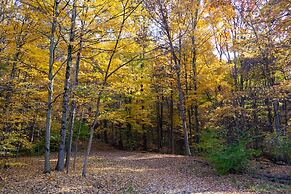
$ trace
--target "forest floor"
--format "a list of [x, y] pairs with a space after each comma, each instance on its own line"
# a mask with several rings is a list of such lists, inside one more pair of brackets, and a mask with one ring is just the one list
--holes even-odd
[[[107, 147], [106, 150], [101, 146], [93, 150], [88, 165], [88, 174], [86, 178], [81, 177], [82, 155], [78, 156], [77, 161], [76, 170], [67, 175], [63, 172], [52, 172], [46, 175], [42, 173], [43, 169], [43, 157], [22, 157], [8, 160], [14, 165], [0, 169], [0, 192], [3, 193], [93, 193], [254, 193], [288, 193], [290, 186], [259, 179], [255, 179], [248, 175], [231, 175], [219, 176], [215, 172], [209, 165], [199, 158], [164, 154], [121, 151]], [[56, 154], [52, 154], [51, 164], [53, 168], [56, 164]]]

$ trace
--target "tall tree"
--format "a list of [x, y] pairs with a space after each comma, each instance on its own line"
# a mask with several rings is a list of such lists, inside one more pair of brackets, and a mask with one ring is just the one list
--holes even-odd
[[50, 44], [49, 51], [49, 65], [48, 80], [49, 80], [48, 87], [48, 91], [47, 110], [46, 125], [45, 146], [45, 164], [44, 168], [45, 172], [50, 172], [50, 143], [51, 123], [51, 113], [52, 109], [53, 91], [53, 83], [54, 79], [53, 74], [53, 68], [55, 57], [55, 50], [56, 44], [55, 35], [57, 27], [57, 18], [59, 14], [58, 12], [59, 0], [54, 0], [53, 13], [52, 17], [53, 17], [51, 28]]
[[58, 171], [60, 171], [64, 169], [65, 159], [66, 134], [67, 122], [67, 118], [69, 110], [69, 101], [70, 85], [70, 81], [73, 53], [73, 47], [75, 35], [76, 12], [76, 0], [73, 0], [71, 18], [71, 24], [69, 38], [68, 51], [67, 58], [67, 62], [65, 75], [64, 86], [64, 90], [62, 108], [62, 116], [60, 134], [60, 144], [59, 148], [58, 159], [56, 169]]

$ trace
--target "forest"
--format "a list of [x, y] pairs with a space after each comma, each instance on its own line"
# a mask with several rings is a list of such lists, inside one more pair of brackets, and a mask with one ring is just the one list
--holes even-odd
[[279, 192], [288, 193], [291, 183], [291, 94], [290, 19], [291, 3], [287, 0], [0, 0], [0, 188], [3, 193], [145, 193], [245, 192]]

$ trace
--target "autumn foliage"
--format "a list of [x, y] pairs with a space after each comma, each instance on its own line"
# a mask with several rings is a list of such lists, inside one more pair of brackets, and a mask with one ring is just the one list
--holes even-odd
[[[86, 144], [83, 175], [86, 176], [87, 160], [91, 150], [91, 143], [97, 138], [120, 149], [155, 151], [177, 154], [198, 155], [204, 150], [199, 145], [206, 129], [218, 134], [225, 134], [220, 137], [227, 149], [223, 154], [229, 155], [241, 149], [254, 149], [275, 161], [290, 162], [290, 85], [290, 4], [286, 1], [252, 1], [234, 0], [230, 1], [170, 0], [102, 0], [95, 1], [77, 0], [18, 0], [0, 1], [0, 157], [6, 157], [26, 153], [46, 154], [46, 173], [54, 168], [49, 165], [50, 151], [58, 151], [57, 170], [69, 169], [69, 162], [81, 141]], [[242, 133], [252, 137], [247, 143], [242, 143]], [[240, 146], [234, 148], [230, 145]]]

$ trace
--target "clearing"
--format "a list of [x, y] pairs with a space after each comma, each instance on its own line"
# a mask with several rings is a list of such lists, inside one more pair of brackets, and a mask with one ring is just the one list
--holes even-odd
[[[43, 157], [22, 157], [10, 160], [14, 167], [2, 167], [0, 170], [0, 188], [2, 193], [56, 193], [60, 192], [79, 193], [215, 193], [231, 193], [254, 192], [278, 192], [287, 193], [290, 188], [288, 185], [281, 184], [259, 179], [254, 179], [247, 175], [234, 175], [218, 176], [209, 165], [199, 158], [165, 154], [150, 153], [132, 152], [116, 150], [108, 147], [106, 149], [102, 146], [96, 149], [96, 144], [95, 148], [89, 160], [88, 167], [88, 174], [86, 178], [81, 177], [82, 155], [78, 155], [76, 170], [68, 175], [54, 171], [50, 174], [46, 175], [42, 173], [43, 167]], [[53, 153], [51, 161], [52, 168], [56, 163], [56, 155]]]

